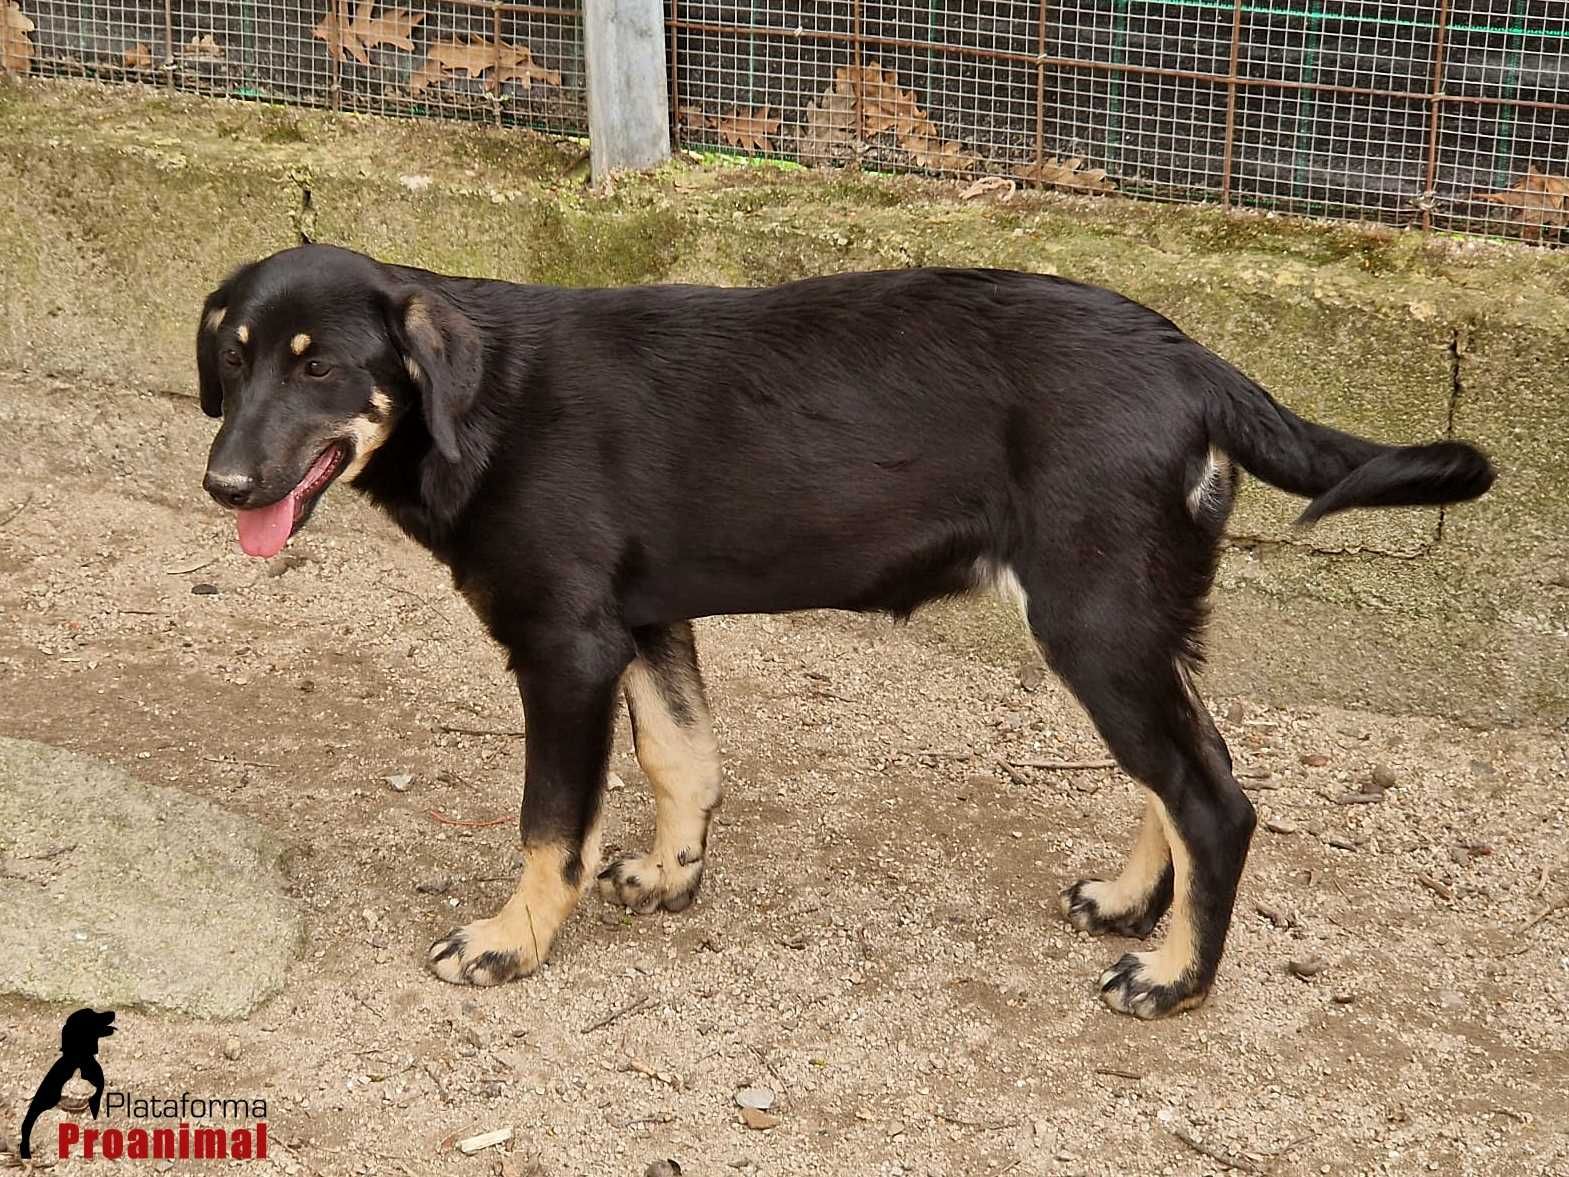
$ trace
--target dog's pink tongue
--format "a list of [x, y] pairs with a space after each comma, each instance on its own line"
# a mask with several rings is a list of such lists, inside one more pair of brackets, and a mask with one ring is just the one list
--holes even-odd
[[290, 537], [295, 513], [295, 496], [292, 492], [280, 501], [262, 508], [235, 511], [239, 543], [249, 556], [268, 558], [275, 556], [283, 549]]

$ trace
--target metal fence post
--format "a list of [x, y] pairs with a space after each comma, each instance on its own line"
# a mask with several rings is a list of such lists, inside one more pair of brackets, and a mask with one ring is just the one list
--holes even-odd
[[665, 47], [664, 6], [662, 0], [584, 0], [584, 31], [592, 176], [596, 182], [612, 170], [652, 168], [670, 157], [670, 118]]

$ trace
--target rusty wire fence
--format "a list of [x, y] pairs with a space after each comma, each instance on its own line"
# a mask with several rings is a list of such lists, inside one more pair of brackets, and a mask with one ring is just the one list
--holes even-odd
[[682, 144], [781, 157], [807, 163], [922, 171], [1175, 201], [1205, 201], [1559, 243], [1569, 219], [1569, 4], [1561, 0], [1012, 0], [932, 0], [755, 0], [744, 5], [667, 0], [672, 127]]
[[478, 120], [556, 132], [583, 133], [586, 117], [581, 13], [576, 0], [541, 4], [470, 0], [0, 0], [7, 70], [30, 75], [150, 83], [185, 91], [365, 113]]
[[[752, 0], [742, 3], [665, 0], [671, 128], [678, 145], [820, 165], [916, 171], [990, 183], [1243, 206], [1563, 244], [1569, 224], [1569, 0]], [[588, 130], [581, 0], [0, 0], [4, 68], [11, 73], [136, 81], [213, 94], [383, 114], [471, 119], [578, 135]]]

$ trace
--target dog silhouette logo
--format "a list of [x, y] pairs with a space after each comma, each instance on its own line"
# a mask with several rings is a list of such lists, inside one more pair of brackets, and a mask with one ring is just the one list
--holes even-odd
[[115, 1032], [113, 1011], [98, 1011], [85, 1007], [72, 1012], [64, 1022], [61, 1032], [61, 1053], [42, 1080], [28, 1107], [20, 1132], [20, 1158], [31, 1158], [31, 1133], [36, 1121], [45, 1112], [59, 1105], [75, 1111], [63, 1097], [64, 1085], [78, 1072], [94, 1089], [86, 1104], [93, 1117], [97, 1118], [105, 1087], [105, 1077], [97, 1058], [100, 1041]]

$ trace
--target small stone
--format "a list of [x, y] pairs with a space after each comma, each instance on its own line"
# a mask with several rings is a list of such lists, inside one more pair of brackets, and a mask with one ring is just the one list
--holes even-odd
[[1304, 980], [1315, 976], [1327, 967], [1327, 963], [1322, 957], [1311, 957], [1289, 960], [1287, 964], [1288, 971], [1293, 975]]
[[1440, 991], [1438, 998], [1439, 1005], [1446, 1009], [1455, 1009], [1462, 1008], [1467, 1004], [1465, 996], [1461, 992], [1451, 989]]
[[1381, 792], [1395, 786], [1396, 782], [1396, 777], [1392, 768], [1385, 764], [1379, 763], [1374, 765], [1370, 775], [1370, 784], [1373, 790]]
[[1039, 663], [1031, 661], [1024, 664], [1019, 670], [1019, 684], [1026, 692], [1033, 692], [1039, 689], [1045, 682], [1047, 673], [1045, 666]]
[[1381, 803], [1384, 799], [1384, 794], [1382, 790], [1370, 792], [1361, 792], [1341, 795], [1334, 799], [1337, 804], [1347, 805], [1368, 804], [1374, 804]]
[[484, 1041], [482, 1037], [474, 1027], [470, 1026], [466, 1026], [461, 1033], [462, 1039], [469, 1045], [478, 1050], [483, 1049]]
[[1330, 756], [1322, 753], [1306, 753], [1299, 756], [1300, 763], [1309, 767], [1323, 767], [1328, 765], [1330, 761]]
[[739, 1107], [765, 1111], [773, 1106], [777, 1094], [771, 1089], [753, 1086], [739, 1089], [735, 1094], [735, 1101]]
[[1343, 992], [1334, 994], [1332, 999], [1335, 1004], [1342, 1005], [1349, 1005], [1353, 1003], [1355, 999], [1355, 994], [1348, 992]]
[[1263, 824], [1268, 831], [1283, 835], [1289, 835], [1297, 833], [1299, 828], [1295, 823], [1286, 818], [1272, 817], [1265, 820]]
[[673, 1159], [665, 1159], [652, 1162], [645, 1170], [644, 1177], [681, 1177], [682, 1169], [679, 1163]]
[[765, 1131], [777, 1126], [781, 1121], [779, 1117], [753, 1107], [742, 1107], [740, 1113], [742, 1120], [749, 1129]]
[[1449, 853], [1450, 858], [1456, 865], [1467, 866], [1471, 864], [1473, 856], [1471, 851], [1464, 847], [1458, 846], [1450, 848]]
[[441, 876], [419, 881], [415, 886], [416, 891], [423, 894], [436, 895], [443, 895], [451, 888], [453, 880], [447, 876]]
[[385, 781], [393, 791], [400, 793], [407, 791], [413, 779], [413, 775], [409, 773], [401, 773], [384, 777]]
[[237, 1060], [241, 1054], [241, 1043], [237, 1037], [230, 1037], [226, 1041], [223, 1047], [223, 1056], [230, 1061]]
[[1229, 706], [1226, 713], [1226, 720], [1232, 724], [1240, 724], [1245, 721], [1247, 714], [1245, 704], [1240, 700], [1235, 700]]
[[200, 582], [192, 586], [191, 591], [192, 595], [217, 595], [220, 590], [216, 585], [206, 582]]

